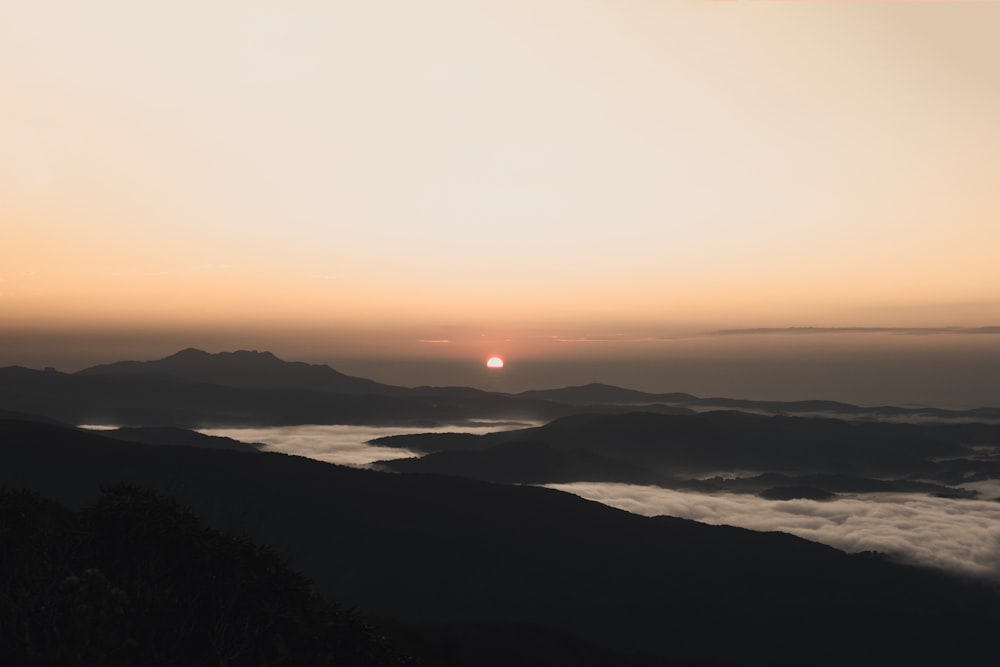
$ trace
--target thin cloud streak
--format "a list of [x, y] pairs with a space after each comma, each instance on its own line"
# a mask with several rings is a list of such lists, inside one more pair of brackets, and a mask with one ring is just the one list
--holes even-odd
[[708, 332], [704, 335], [715, 336], [785, 334], [857, 334], [880, 333], [906, 335], [968, 334], [1000, 334], [1000, 326], [964, 327], [954, 327], [772, 327], [733, 329], [725, 329]]
[[851, 552], [880, 551], [905, 562], [996, 579], [1000, 577], [1000, 501], [947, 499], [915, 494], [882, 494], [846, 495], [824, 502], [806, 500], [770, 501], [752, 495], [681, 492], [657, 487], [604, 483], [546, 484], [546, 486], [646, 516], [669, 515], [716, 525], [731, 525], [755, 530], [785, 532]]
[[793, 326], [791, 327], [766, 327], [719, 329], [690, 334], [660, 335], [655, 336], [618, 334], [614, 335], [551, 336], [546, 338], [559, 343], [640, 343], [693, 340], [730, 337], [766, 335], [854, 335], [877, 334], [914, 336], [953, 335], [1000, 335], [1000, 326], [962, 327], [958, 326], [936, 327], [829, 327]]
[[646, 336], [631, 337], [623, 334], [608, 336], [589, 336], [569, 337], [553, 336], [549, 338], [555, 342], [564, 343], [635, 343], [655, 341], [660, 339], [654, 337]]

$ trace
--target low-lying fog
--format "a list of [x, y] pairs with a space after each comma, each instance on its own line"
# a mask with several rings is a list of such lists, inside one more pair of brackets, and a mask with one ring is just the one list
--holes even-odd
[[381, 437], [419, 432], [459, 432], [482, 434], [496, 431], [537, 425], [533, 423], [520, 424], [484, 422], [480, 425], [443, 426], [434, 428], [393, 427], [354, 425], [307, 425], [249, 428], [225, 428], [197, 429], [202, 433], [215, 436], [223, 436], [250, 443], [265, 443], [263, 450], [307, 457], [326, 462], [351, 466], [364, 466], [379, 460], [413, 457], [421, 455], [408, 449], [373, 446], [365, 443], [370, 440]]
[[[890, 554], [909, 562], [1000, 579], [1000, 503], [993, 500], [948, 499], [919, 494], [845, 494], [828, 501], [797, 500], [772, 501], [748, 494], [709, 494], [627, 484], [581, 482], [546, 486], [643, 515], [668, 515], [719, 525], [723, 524], [763, 531], [782, 531], [851, 552], [874, 550]], [[962, 486], [978, 489], [984, 498], [1000, 497], [1000, 480]]]
[[[808, 500], [773, 501], [747, 494], [711, 494], [625, 484], [586, 482], [546, 486], [643, 515], [669, 515], [714, 524], [723, 524], [765, 531], [783, 531], [852, 552], [872, 550], [891, 554], [905, 561], [1000, 579], [1000, 503], [991, 499], [1000, 497], [1000, 480], [962, 485], [979, 492], [982, 500], [940, 498], [919, 494], [843, 494], [832, 500], [819, 502]], [[377, 460], [420, 456], [410, 450], [369, 445], [365, 442], [378, 437], [432, 430], [407, 427], [386, 427], [339, 425], [305, 425], [284, 427], [204, 429], [200, 432], [267, 444], [265, 450], [303, 456], [340, 465], [365, 466]], [[512, 424], [488, 423], [437, 428], [437, 432], [457, 431], [483, 433], [512, 428]]]

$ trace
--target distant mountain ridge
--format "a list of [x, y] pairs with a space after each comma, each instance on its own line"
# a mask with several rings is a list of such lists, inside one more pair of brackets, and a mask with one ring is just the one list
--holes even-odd
[[886, 406], [870, 408], [823, 400], [781, 402], [723, 398], [702, 398], [686, 393], [649, 393], [602, 384], [508, 394], [465, 387], [399, 387], [341, 373], [326, 365], [284, 361], [270, 352], [250, 350], [214, 353], [188, 348], [160, 360], [125, 361], [95, 366], [70, 374], [11, 366], [0, 369], [0, 408], [11, 413], [26, 413], [73, 423], [187, 427], [306, 424], [387, 424], [426, 425], [457, 424], [477, 420], [520, 421], [546, 421], [580, 412], [614, 414], [640, 409], [665, 415], [682, 415], [721, 408], [768, 414], [828, 415], [844, 419], [877, 419], [1000, 422], [1000, 407], [961, 411]]
[[293, 388], [361, 394], [391, 394], [401, 392], [404, 388], [385, 385], [369, 379], [350, 376], [339, 372], [329, 366], [285, 361], [268, 351], [242, 350], [231, 352], [210, 353], [194, 348], [187, 348], [165, 358], [147, 361], [123, 361], [90, 367], [77, 372], [77, 376], [156, 374], [226, 386], [253, 388]]
[[893, 418], [994, 420], [1000, 422], [1000, 407], [985, 407], [963, 410], [955, 410], [930, 407], [904, 407], [888, 405], [867, 407], [838, 401], [818, 399], [788, 401], [744, 399], [721, 397], [701, 397], [682, 392], [652, 393], [629, 389], [598, 383], [585, 385], [541, 390], [531, 390], [515, 394], [520, 397], [541, 399], [588, 407], [601, 404], [627, 405], [648, 407], [663, 404], [669, 405], [681, 413], [685, 411], [725, 409], [761, 412], [771, 414], [824, 414], [846, 418], [861, 418], [880, 419]]
[[25, 413], [76, 424], [110, 424], [122, 426], [177, 426], [189, 428], [228, 426], [314, 424], [431, 425], [460, 423], [475, 419], [526, 421], [546, 420], [570, 413], [571, 408], [552, 402], [460, 387], [397, 387], [342, 374], [328, 366], [284, 361], [269, 352], [242, 351], [213, 354], [190, 348], [160, 360], [119, 362], [90, 368], [71, 374], [50, 370], [41, 371], [16, 366], [0, 368], [0, 407], [11, 413]]
[[432, 423], [437, 413], [451, 415], [446, 408], [437, 411], [417, 401], [385, 396], [339, 393], [296, 388], [262, 388], [226, 386], [155, 373], [69, 374], [16, 367], [0, 368], [0, 405], [9, 411], [37, 415], [72, 424], [106, 424], [122, 426], [178, 426], [192, 428], [219, 426], [278, 425], [313, 423]]
[[[850, 421], [826, 417], [776, 416], [730, 411], [709, 411], [684, 416], [644, 412], [608, 414], [580, 414], [559, 418], [542, 426], [479, 435], [464, 433], [419, 433], [378, 437], [370, 443], [385, 447], [397, 447], [426, 454], [422, 457], [379, 461], [381, 467], [395, 471], [447, 474], [508, 483], [551, 483], [571, 481], [624, 482], [711, 491], [756, 491], [777, 485], [806, 484], [832, 492], [913, 492], [972, 497], [976, 495], [953, 485], [1000, 478], [1000, 425], [957, 423], [912, 424], [870, 421]], [[753, 473], [757, 476], [731, 480], [720, 476], [720, 471]], [[700, 479], [714, 473], [714, 479]]]
[[677, 392], [671, 393], [650, 393], [599, 383], [592, 383], [585, 385], [543, 390], [531, 390], [518, 393], [519, 397], [538, 398], [574, 404], [615, 403], [634, 404], [643, 404], [663, 402], [670, 403], [680, 403], [698, 401], [698, 397], [690, 394]]
[[531, 390], [510, 394], [467, 387], [399, 386], [385, 384], [370, 379], [343, 374], [328, 365], [283, 360], [268, 351], [246, 350], [212, 353], [194, 348], [187, 348], [159, 360], [114, 362], [79, 370], [75, 375], [109, 375], [158, 374], [217, 385], [248, 388], [290, 388], [342, 393], [403, 397], [505, 396], [511, 398], [573, 406], [655, 406], [656, 411], [667, 414], [682, 414], [697, 410], [724, 408], [772, 413], [825, 413], [841, 416], [900, 417], [993, 419], [1000, 420], [1000, 407], [985, 407], [967, 410], [952, 410], [929, 407], [907, 408], [892, 405], [865, 407], [839, 401], [817, 399], [788, 401], [760, 400], [719, 397], [701, 397], [682, 392], [651, 393], [600, 383], [549, 389]]

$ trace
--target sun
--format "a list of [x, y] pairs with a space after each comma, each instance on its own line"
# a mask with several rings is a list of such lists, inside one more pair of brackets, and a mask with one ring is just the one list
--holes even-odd
[[504, 368], [504, 361], [499, 357], [494, 356], [487, 360], [486, 365], [488, 368], [495, 369]]

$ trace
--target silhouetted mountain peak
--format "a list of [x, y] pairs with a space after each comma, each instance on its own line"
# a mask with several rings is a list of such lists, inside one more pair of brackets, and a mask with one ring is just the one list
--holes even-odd
[[195, 348], [186, 348], [166, 357], [162, 361], [173, 360], [188, 360], [203, 359], [211, 356], [211, 354], [205, 351]]
[[533, 390], [522, 392], [518, 395], [525, 398], [538, 398], [576, 404], [601, 404], [606, 403], [617, 404], [648, 404], [665, 402], [670, 403], [681, 403], [698, 400], [694, 395], [683, 393], [649, 393], [596, 382], [583, 385], [565, 387], [556, 389], [538, 390]]
[[604, 383], [597, 382], [593, 382], [578, 386], [580, 387], [578, 388], [585, 389], [617, 390], [621, 388], [615, 386]]
[[240, 350], [229, 352], [210, 353], [196, 348], [187, 348], [168, 356], [158, 361], [163, 363], [204, 364], [228, 365], [239, 364], [245, 365], [252, 364], [282, 364], [295, 362], [285, 362], [269, 351], [245, 350]]
[[385, 394], [393, 392], [396, 388], [366, 379], [345, 375], [326, 365], [284, 361], [269, 351], [245, 350], [211, 353], [195, 348], [187, 348], [161, 359], [148, 361], [125, 361], [95, 366], [79, 371], [77, 375], [99, 375], [152, 374], [167, 375], [184, 379], [228, 386], [262, 388], [297, 388], [348, 393]]

